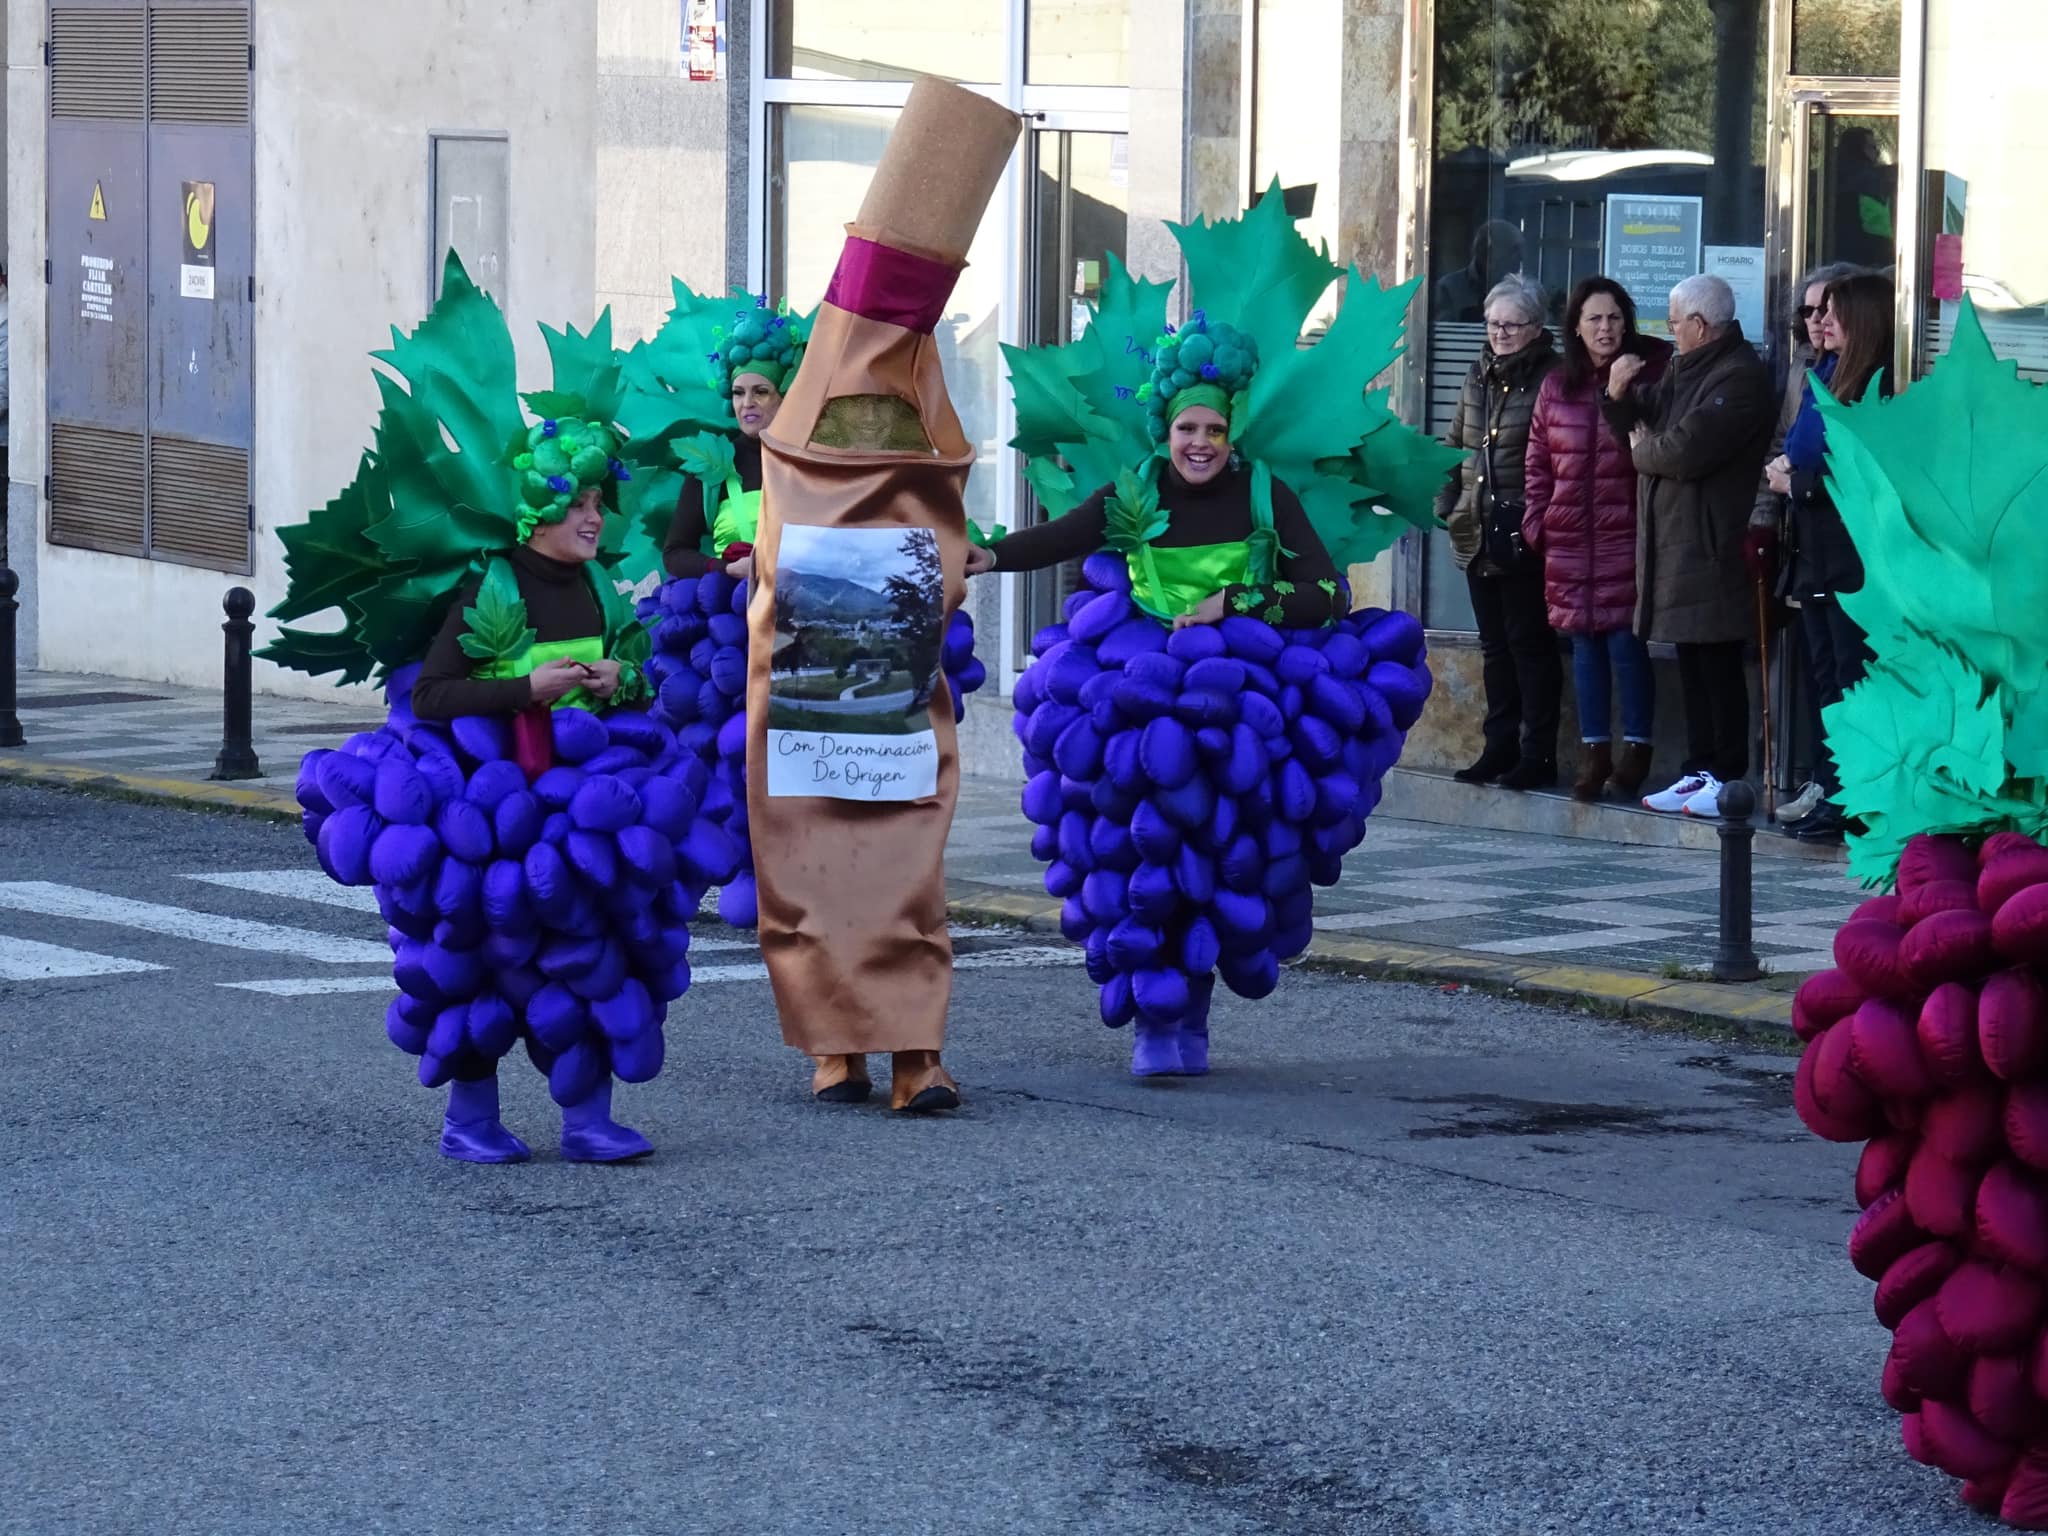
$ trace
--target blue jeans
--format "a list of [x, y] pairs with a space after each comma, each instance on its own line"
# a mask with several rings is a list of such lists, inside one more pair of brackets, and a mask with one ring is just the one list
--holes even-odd
[[1573, 634], [1573, 667], [1582, 742], [1601, 743], [1612, 741], [1610, 669], [1618, 681], [1624, 738], [1629, 742], [1648, 743], [1652, 738], [1653, 704], [1653, 677], [1646, 645], [1632, 631], [1624, 629], [1596, 635]]

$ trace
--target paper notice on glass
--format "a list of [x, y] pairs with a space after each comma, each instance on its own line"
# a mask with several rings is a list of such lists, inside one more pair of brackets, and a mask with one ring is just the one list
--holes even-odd
[[940, 755], [930, 713], [940, 680], [941, 644], [945, 627], [943, 570], [933, 529], [784, 526], [774, 576], [776, 628], [770, 668], [766, 789], [771, 797], [821, 797], [876, 802], [916, 800], [936, 795]]
[[1702, 271], [1724, 279], [1735, 293], [1736, 317], [1749, 341], [1755, 344], [1766, 344], [1769, 338], [1766, 317], [1766, 253], [1763, 247], [1707, 245], [1704, 249]]
[[1615, 193], [1606, 202], [1603, 241], [1603, 270], [1626, 289], [1639, 308], [1641, 329], [1654, 334], [1668, 334], [1668, 298], [1674, 285], [1699, 272], [1703, 200], [1697, 196], [1651, 196]]

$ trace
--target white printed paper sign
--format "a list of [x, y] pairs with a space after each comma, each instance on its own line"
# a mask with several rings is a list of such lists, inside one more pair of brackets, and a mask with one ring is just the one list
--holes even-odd
[[774, 797], [821, 797], [872, 802], [910, 801], [936, 795], [939, 751], [931, 723], [931, 706], [938, 687], [945, 617], [943, 571], [935, 535], [929, 527], [876, 529], [784, 526], [775, 571], [776, 629], [771, 661], [767, 731], [767, 792]]

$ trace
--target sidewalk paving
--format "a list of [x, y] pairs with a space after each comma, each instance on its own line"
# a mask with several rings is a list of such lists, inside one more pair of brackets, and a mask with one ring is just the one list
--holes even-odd
[[[1318, 933], [1306, 962], [1358, 974], [1481, 986], [1646, 1019], [1780, 1034], [1789, 1027], [1790, 990], [1799, 976], [1831, 965], [1832, 934], [1862, 897], [1838, 866], [1778, 852], [1768, 828], [1757, 834], [1754, 886], [1755, 947], [1770, 975], [1759, 984], [1713, 984], [1705, 976], [1717, 946], [1718, 859], [1714, 851], [1626, 844], [1375, 817], [1338, 886], [1318, 893]], [[218, 692], [81, 675], [29, 672], [18, 684], [26, 746], [0, 754], [0, 777], [296, 819], [293, 782], [302, 753], [379, 723], [376, 710], [361, 704], [258, 696], [254, 706], [255, 746], [266, 777], [230, 785], [208, 781], [221, 738]], [[949, 902], [962, 920], [1011, 922], [1042, 931], [1057, 928], [1058, 904], [1045, 895], [1013, 780], [966, 779], [948, 852]]]

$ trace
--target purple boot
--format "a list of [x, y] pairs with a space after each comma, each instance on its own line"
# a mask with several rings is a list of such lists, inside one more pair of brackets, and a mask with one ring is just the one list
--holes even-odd
[[608, 1077], [588, 1096], [574, 1104], [564, 1106], [560, 1152], [566, 1162], [611, 1163], [628, 1161], [650, 1155], [654, 1150], [650, 1142], [638, 1132], [610, 1119], [612, 1079]]
[[526, 1144], [501, 1125], [498, 1082], [495, 1074], [481, 1079], [452, 1081], [440, 1144], [441, 1155], [452, 1159], [485, 1164], [515, 1163], [530, 1160], [531, 1154]]
[[1180, 1060], [1179, 1075], [1196, 1076], [1205, 1075], [1209, 1069], [1209, 1012], [1215, 986], [1213, 974], [1192, 982], [1189, 1012], [1180, 1023], [1177, 1037]]
[[1134, 1023], [1134, 1038], [1131, 1069], [1132, 1075], [1138, 1077], [1177, 1075], [1183, 1072], [1182, 1037], [1176, 1026], [1151, 1026], [1141, 1018]]

